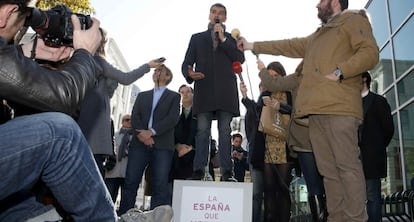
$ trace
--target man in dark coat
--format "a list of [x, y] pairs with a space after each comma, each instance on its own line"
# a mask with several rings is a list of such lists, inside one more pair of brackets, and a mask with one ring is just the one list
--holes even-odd
[[368, 222], [381, 221], [381, 178], [387, 177], [387, 163], [386, 148], [389, 144], [392, 138], [394, 131], [394, 126], [390, 106], [384, 97], [370, 91], [371, 75], [367, 72], [362, 73], [363, 85], [362, 96], [364, 119], [359, 131], [359, 144], [361, 152], [364, 174], [365, 174], [367, 191], [367, 204]]
[[197, 121], [192, 117], [193, 90], [190, 86], [186, 85], [181, 85], [179, 91], [181, 98], [182, 106], [180, 118], [175, 128], [175, 148], [172, 171], [172, 180], [177, 179], [186, 179], [192, 176], [193, 162], [195, 154], [194, 148], [195, 146], [195, 140]]
[[220, 163], [222, 180], [227, 181], [229, 180], [234, 181], [232, 169], [231, 152], [231, 132], [230, 123], [233, 117], [239, 116], [239, 106], [237, 86], [237, 80], [232, 67], [233, 62], [238, 62], [243, 63], [245, 59], [243, 53], [237, 49], [235, 39], [232, 38], [230, 33], [225, 32], [225, 28], [222, 23], [226, 21], [226, 9], [224, 5], [217, 3], [210, 7], [208, 30], [192, 35], [182, 66], [182, 73], [189, 84], [194, 82], [194, 94], [193, 113], [197, 118], [196, 152], [193, 169], [193, 179], [201, 180], [204, 176], [204, 169], [208, 162], [208, 153], [209, 139], [211, 132], [211, 120], [218, 119], [219, 142], [220, 158]]

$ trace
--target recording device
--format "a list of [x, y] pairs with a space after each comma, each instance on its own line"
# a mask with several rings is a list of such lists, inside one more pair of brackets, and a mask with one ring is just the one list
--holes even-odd
[[245, 82], [244, 81], [241, 74], [242, 70], [242, 66], [240, 62], [238, 61], [236, 61], [232, 63], [232, 65], [234, 73], [238, 74], [239, 78], [241, 82]]
[[163, 57], [159, 57], [161, 58], [157, 59], [157, 62], [161, 63], [165, 61], [167, 59]]
[[71, 15], [74, 14], [78, 17], [81, 25], [81, 29], [85, 30], [92, 26], [92, 20], [90, 16], [81, 14], [74, 13], [67, 7], [63, 5], [58, 5], [45, 12], [35, 8], [30, 9], [32, 10], [30, 16], [26, 19], [25, 26], [30, 26], [44, 41], [46, 45], [54, 47], [63, 46], [73, 46], [73, 25], [71, 21]]

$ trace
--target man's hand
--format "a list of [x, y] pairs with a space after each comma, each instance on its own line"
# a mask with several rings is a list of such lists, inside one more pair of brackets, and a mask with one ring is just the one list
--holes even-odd
[[339, 79], [339, 77], [335, 75], [335, 72], [333, 72], [327, 75], [325, 75], [325, 79], [326, 78], [333, 81], [338, 81]]
[[[72, 48], [64, 46], [58, 47], [50, 47], [46, 45], [42, 39], [39, 38], [35, 41], [37, 41], [35, 52], [35, 58], [38, 59], [56, 62], [64, 59], [69, 58], [73, 50]], [[34, 42], [32, 41], [21, 46], [24, 54], [27, 58], [32, 56], [32, 51]]]
[[237, 41], [237, 47], [240, 51], [253, 50], [253, 43], [247, 42], [247, 40], [243, 37], [239, 37], [239, 39]]
[[154, 141], [152, 137], [152, 135], [153, 135], [151, 130], [136, 130], [138, 134], [137, 135], [138, 140], [146, 145], [151, 147], [155, 142]]
[[219, 23], [215, 23], [213, 29], [215, 33], [218, 33], [218, 37], [220, 41], [223, 41], [225, 37], [224, 32], [223, 26]]
[[238, 160], [242, 160], [243, 158], [243, 153], [237, 152], [239, 151], [234, 150], [232, 153], [232, 157], [238, 159]]
[[177, 143], [176, 148], [178, 155], [178, 157], [182, 157], [183, 156], [189, 152], [193, 149], [192, 146], [184, 144], [178, 144]]
[[71, 18], [73, 25], [73, 45], [74, 49], [84, 49], [91, 53], [92, 54], [94, 54], [101, 44], [102, 36], [101, 32], [99, 31], [99, 27], [100, 23], [96, 18], [92, 18], [92, 25], [89, 29], [85, 30], [82, 30], [80, 24], [79, 18], [75, 15], [72, 15]]
[[205, 78], [205, 75], [203, 73], [199, 72], [194, 72], [192, 67], [190, 66], [188, 66], [188, 69], [189, 77], [193, 79], [194, 80], [199, 80]]
[[140, 141], [143, 143], [147, 146], [152, 147], [155, 143], [153, 139], [154, 138], [151, 138], [147, 139], [143, 141]]

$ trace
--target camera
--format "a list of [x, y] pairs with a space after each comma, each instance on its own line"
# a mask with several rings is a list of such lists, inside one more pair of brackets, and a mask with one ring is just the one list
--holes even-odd
[[81, 14], [74, 13], [67, 7], [63, 5], [58, 5], [46, 11], [44, 11], [34, 8], [33, 8], [28, 18], [26, 19], [25, 26], [30, 26], [44, 41], [46, 45], [54, 47], [65, 46], [73, 46], [73, 25], [71, 21], [71, 15], [74, 14], [80, 19], [81, 29], [89, 29], [92, 25], [92, 20], [90, 16]]

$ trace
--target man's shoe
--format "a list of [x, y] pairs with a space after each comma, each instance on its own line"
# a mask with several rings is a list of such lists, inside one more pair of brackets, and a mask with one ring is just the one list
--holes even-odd
[[200, 180], [200, 181], [204, 179], [205, 174], [204, 170], [195, 170], [192, 175], [189, 179], [190, 180]]
[[221, 177], [220, 181], [229, 182], [239, 182], [233, 177], [231, 172], [225, 172]]

